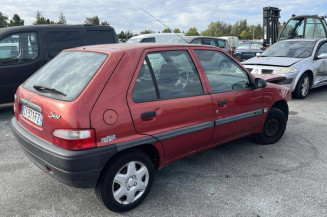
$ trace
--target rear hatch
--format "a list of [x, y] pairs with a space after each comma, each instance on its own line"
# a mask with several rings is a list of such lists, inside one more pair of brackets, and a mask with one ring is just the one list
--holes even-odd
[[[49, 142], [67, 149], [75, 150], [95, 147], [95, 133], [93, 129], [90, 129], [90, 113], [93, 106], [105, 83], [120, 59], [114, 58], [109, 65], [110, 56], [106, 53], [88, 52], [77, 50], [72, 50], [61, 53], [32, 76], [22, 85], [17, 89], [15, 104], [15, 115], [19, 123], [32, 133]], [[87, 139], [88, 146], [76, 147], [80, 142], [79, 139]], [[70, 141], [62, 141], [63, 137]]]

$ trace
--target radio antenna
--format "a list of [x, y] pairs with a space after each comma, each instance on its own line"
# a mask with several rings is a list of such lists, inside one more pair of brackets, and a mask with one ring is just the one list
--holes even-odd
[[[141, 10], [142, 10], [157, 21], [164, 26], [169, 29], [172, 29], [170, 28], [162, 22], [155, 17], [145, 10], [146, 9], [141, 8]], [[173, 34], [175, 34], [183, 40], [188, 44], [190, 43], [184, 38], [183, 37], [176, 33]]]

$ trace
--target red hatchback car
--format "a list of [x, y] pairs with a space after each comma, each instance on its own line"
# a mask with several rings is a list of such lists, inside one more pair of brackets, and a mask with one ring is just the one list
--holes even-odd
[[15, 116], [11, 121], [13, 132], [32, 161], [44, 171], [58, 180], [69, 185], [80, 187], [95, 187], [98, 196], [110, 210], [121, 212], [134, 208], [145, 198], [151, 187], [155, 167], [160, 168], [171, 162], [192, 154], [241, 137], [252, 135], [258, 143], [269, 144], [277, 142], [284, 133], [288, 117], [288, 102], [292, 94], [287, 88], [256, 78], [245, 70], [240, 64], [219, 48], [200, 45], [154, 44], [115, 44], [90, 46], [65, 50], [43, 67], [17, 89], [14, 106]]

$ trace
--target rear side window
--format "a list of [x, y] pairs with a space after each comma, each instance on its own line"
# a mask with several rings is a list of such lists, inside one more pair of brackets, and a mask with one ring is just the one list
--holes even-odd
[[143, 38], [141, 42], [144, 43], [150, 43], [155, 42], [155, 38], [153, 37], [149, 37], [151, 38]]
[[81, 41], [80, 32], [78, 31], [48, 31], [47, 34], [47, 45], [49, 57], [53, 58], [54, 57], [63, 50], [69, 48], [71, 48], [81, 46]]
[[217, 39], [218, 43], [218, 47], [222, 48], [226, 48], [226, 41], [222, 39]]
[[160, 52], [148, 53], [143, 63], [133, 90], [133, 98], [134, 102], [141, 102], [152, 101], [162, 99], [170, 99], [190, 96], [201, 95], [203, 92], [202, 86], [200, 81], [198, 73], [194, 65], [188, 52], [186, 51], [164, 51]]
[[217, 51], [205, 50], [196, 50], [196, 54], [200, 60], [211, 87], [211, 92], [213, 93], [226, 92], [240, 90], [249, 88], [251, 85], [247, 74], [244, 70], [228, 57], [222, 53]]
[[[71, 51], [69, 52], [62, 52], [43, 67], [38, 71], [24, 83], [24, 88], [40, 94], [45, 95], [51, 98], [58, 99], [66, 101], [71, 101], [77, 98], [87, 85], [104, 62], [108, 55], [100, 53], [90, 52]], [[48, 88], [43, 90], [38, 90], [34, 88], [37, 86]], [[49, 91], [50, 88], [56, 91]], [[58, 91], [62, 93], [63, 94], [58, 94]]]
[[93, 30], [87, 30], [85, 33], [85, 44], [88, 45], [99, 44], [114, 43], [114, 40], [113, 31], [94, 30]]
[[24, 33], [20, 33], [11, 35], [4, 38], [0, 41], [0, 65], [8, 65], [21, 64], [25, 63], [30, 62], [37, 58], [39, 54], [39, 50], [38, 39], [37, 34], [34, 32], [28, 32]]

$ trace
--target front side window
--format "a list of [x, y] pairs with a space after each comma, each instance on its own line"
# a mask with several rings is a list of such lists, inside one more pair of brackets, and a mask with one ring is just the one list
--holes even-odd
[[317, 19], [307, 19], [307, 21], [305, 29], [305, 38], [326, 38], [325, 31], [321, 22]]
[[322, 54], [327, 54], [327, 43], [325, 43], [321, 45], [318, 51], [317, 56], [318, 56]]
[[251, 49], [259, 50], [262, 49], [262, 45], [260, 44], [252, 44], [251, 47]]
[[0, 66], [3, 65], [21, 64], [26, 63], [32, 61], [38, 57], [39, 51], [39, 47], [38, 43], [37, 34], [33, 32], [29, 32], [31, 33], [23, 33], [15, 34], [8, 36], [4, 38], [0, 41]]
[[23, 87], [29, 90], [51, 98], [67, 101], [72, 101], [77, 98], [87, 85], [104, 62], [108, 55], [107, 54], [91, 52], [71, 51], [67, 52], [63, 52], [58, 55], [38, 71], [24, 83]]
[[209, 38], [204, 38], [202, 39], [203, 43], [203, 44], [208, 45], [214, 46], [218, 46], [215, 39]]
[[143, 102], [156, 100], [177, 98], [190, 96], [201, 95], [203, 91], [200, 79], [197, 71], [188, 52], [186, 51], [162, 51], [160, 52], [155, 52], [147, 54], [139, 72], [133, 91], [133, 98], [134, 102]]
[[155, 42], [155, 38], [153, 37], [149, 37], [151, 38], [145, 38], [140, 42], [145, 43], [154, 43]]
[[211, 92], [214, 93], [234, 91], [238, 90], [247, 89], [251, 86], [247, 73], [244, 70], [228, 57], [222, 53], [217, 51], [205, 50], [196, 50], [196, 54], [200, 61], [202, 65], [211, 87]]
[[222, 48], [226, 48], [226, 41], [222, 39], [217, 39], [218, 45], [218, 47]]
[[250, 44], [246, 43], [242, 43], [244, 44], [240, 44], [237, 48], [238, 49], [242, 49], [240, 50], [245, 49], [250, 49]]
[[303, 31], [304, 23], [305, 19], [303, 18], [299, 18], [301, 19], [294, 19], [289, 21], [283, 29], [280, 36], [280, 40], [292, 39], [297, 38], [303, 38]]

